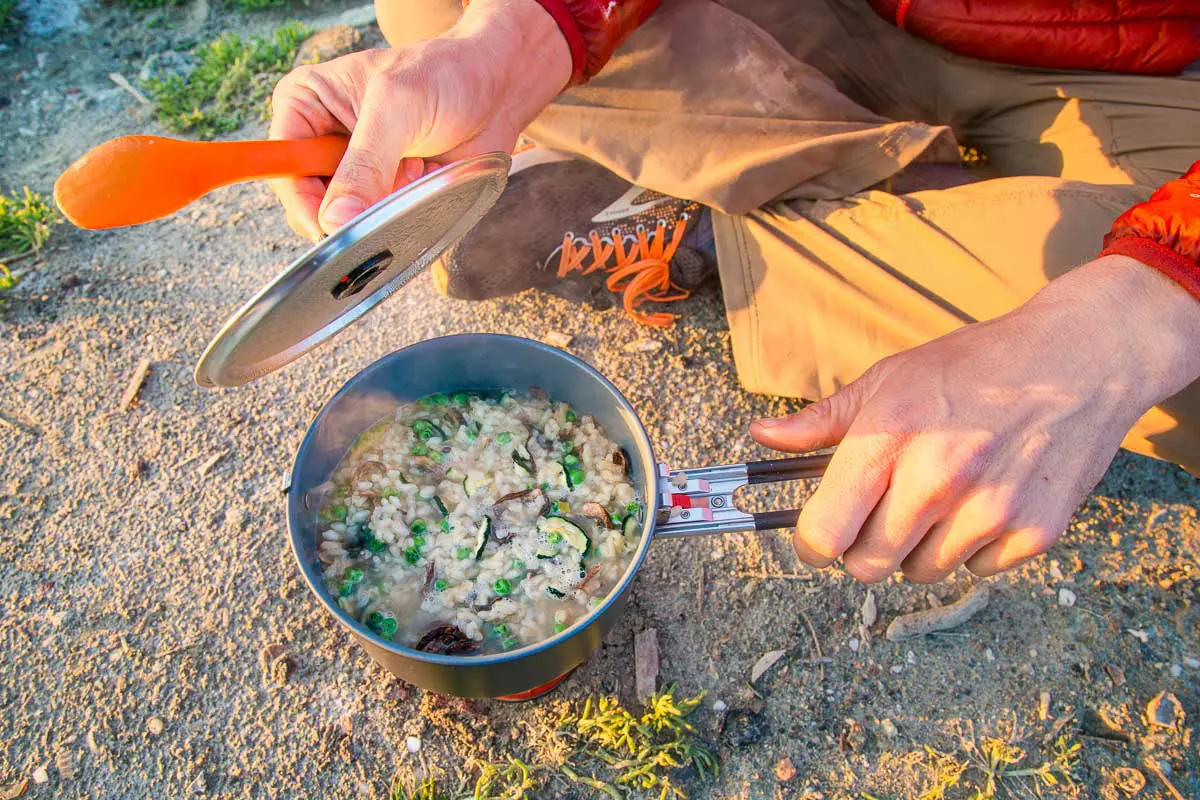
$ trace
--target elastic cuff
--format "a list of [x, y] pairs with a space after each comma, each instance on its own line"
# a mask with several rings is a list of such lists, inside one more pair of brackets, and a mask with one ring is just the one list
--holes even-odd
[[1172, 248], [1150, 239], [1134, 235], [1128, 235], [1109, 240], [1099, 256], [1118, 255], [1132, 258], [1159, 271], [1179, 284], [1200, 301], [1200, 264], [1187, 258]]
[[561, 31], [568, 45], [572, 60], [572, 74], [568, 87], [578, 85], [584, 81], [586, 72], [588, 57], [586, 42], [573, 14], [567, 7], [565, 0], [536, 0], [553, 18]]

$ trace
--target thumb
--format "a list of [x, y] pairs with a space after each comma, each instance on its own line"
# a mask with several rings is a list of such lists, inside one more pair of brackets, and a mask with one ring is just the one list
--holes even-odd
[[[354, 125], [348, 148], [330, 182], [318, 213], [319, 223], [325, 232], [331, 234], [374, 203], [391, 193], [396, 183], [405, 150], [411, 146], [414, 126], [412, 109], [417, 105], [409, 99], [404, 82], [379, 77], [369, 80], [358, 117]], [[415, 168], [416, 174], [407, 177], [419, 177], [421, 168], [419, 160], [405, 160], [405, 175]]]
[[867, 376], [863, 376], [835, 393], [789, 416], [759, 420], [751, 425], [750, 432], [753, 438], [760, 443], [773, 449], [788, 452], [808, 452], [833, 446], [841, 442], [857, 416], [867, 396]]

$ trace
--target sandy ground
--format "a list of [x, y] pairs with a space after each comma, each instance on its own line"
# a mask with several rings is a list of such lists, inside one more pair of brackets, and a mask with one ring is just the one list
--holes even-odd
[[[311, 417], [341, 384], [376, 358], [405, 344], [458, 331], [495, 331], [540, 338], [552, 329], [574, 336], [570, 349], [609, 375], [638, 408], [664, 460], [682, 466], [765, 457], [744, 435], [751, 419], [788, 406], [738, 389], [719, 295], [714, 288], [688, 301], [684, 322], [668, 333], [641, 330], [615, 310], [600, 311], [534, 293], [476, 306], [442, 299], [423, 277], [334, 343], [279, 372], [238, 390], [209, 392], [192, 384], [191, 367], [225, 317], [301, 250], [264, 185], [219, 191], [170, 219], [129, 230], [91, 235], [64, 226], [17, 290], [0, 302], [0, 391], [2, 479], [0, 483], [0, 797], [28, 782], [27, 797], [338, 797], [379, 795], [394, 774], [449, 774], [471, 756], [526, 754], [518, 725], [539, 726], [552, 703], [605, 691], [631, 698], [634, 632], [654, 626], [664, 654], [661, 681], [709, 694], [696, 719], [722, 759], [718, 780], [692, 786], [692, 797], [916, 798], [930, 777], [916, 762], [926, 745], [967, 757], [970, 740], [1016, 732], [1032, 766], [1042, 762], [1056, 731], [1083, 745], [1073, 785], [1041, 786], [1028, 777], [1003, 781], [1000, 796], [1121, 797], [1118, 767], [1138, 768], [1148, 780], [1139, 798], [1200, 797], [1200, 758], [1190, 722], [1200, 716], [1200, 533], [1198, 481], [1171, 466], [1127, 455], [1119, 457], [1051, 555], [994, 582], [997, 598], [971, 623], [953, 632], [895, 645], [881, 635], [894, 617], [965, 593], [969, 575], [929, 588], [893, 581], [874, 588], [879, 618], [864, 637], [859, 614], [868, 590], [834, 569], [815, 573], [800, 568], [781, 535], [728, 536], [658, 542], [636, 583], [631, 607], [602, 650], [549, 700], [521, 705], [449, 702], [405, 686], [382, 671], [321, 611], [300, 582], [286, 539], [280, 483]], [[134, 75], [147, 55], [232, 25], [265, 28], [281, 17], [232, 17], [157, 31], [128, 11], [85, 7], [78, 28], [12, 42], [0, 54], [0, 170], [6, 188], [26, 184], [47, 193], [59, 170], [90, 146], [115, 134], [157, 130], [144, 108], [106, 79], [111, 70]], [[1150, 726], [1143, 709], [1161, 690], [1175, 693], [1189, 717], [1179, 729]], [[138, 403], [123, 413], [117, 401], [140, 358], [154, 363]], [[780, 648], [785, 657], [749, 692], [748, 671], [763, 653]], [[658, 354], [627, 354], [623, 345], [646, 337], [663, 343]], [[291, 17], [329, 13], [339, 4], [292, 8]], [[786, 757], [798, 774], [780, 782], [774, 766]], [[405, 751], [409, 734], [424, 740], [419, 759]], [[282, 682], [265, 661], [289, 664]]]

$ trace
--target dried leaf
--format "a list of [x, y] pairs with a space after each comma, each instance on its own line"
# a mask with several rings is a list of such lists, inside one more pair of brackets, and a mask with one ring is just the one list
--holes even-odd
[[876, 599], [873, 590], [868, 590], [861, 609], [862, 624], [868, 628], [876, 622], [878, 615]]
[[622, 347], [624, 352], [633, 354], [636, 353], [651, 353], [659, 351], [663, 346], [661, 341], [650, 339], [639, 339], [628, 343]]
[[786, 654], [786, 650], [772, 650], [761, 656], [752, 668], [750, 680], [752, 684], [756, 682], [773, 666]]

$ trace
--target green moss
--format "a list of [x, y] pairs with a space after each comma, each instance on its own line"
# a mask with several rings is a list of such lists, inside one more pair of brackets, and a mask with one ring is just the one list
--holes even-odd
[[152, 79], [146, 82], [146, 87], [157, 105], [159, 122], [170, 131], [191, 134], [203, 140], [236, 130], [243, 125], [249, 110], [259, 108], [269, 96], [277, 79], [290, 69], [298, 47], [311, 34], [311, 29], [298, 23], [289, 23], [277, 29], [270, 38], [255, 37], [247, 42], [229, 32], [216, 40], [195, 50], [197, 65], [187, 76], [170, 76], [166, 80]]
[[6, 32], [10, 28], [16, 28], [19, 20], [17, 8], [18, 0], [0, 0], [0, 33]]

